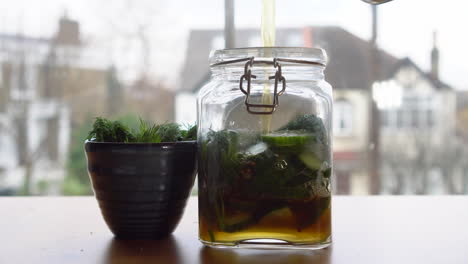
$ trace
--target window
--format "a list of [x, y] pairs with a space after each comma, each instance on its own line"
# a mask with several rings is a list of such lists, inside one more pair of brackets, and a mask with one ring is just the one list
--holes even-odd
[[[23, 189], [25, 165], [18, 162], [20, 156], [40, 157], [32, 167], [33, 185], [24, 193], [37, 194], [92, 195], [83, 148], [83, 141], [97, 116], [123, 120], [131, 126], [140, 117], [150, 122], [176, 122], [193, 125], [197, 116], [196, 98], [200, 88], [210, 79], [209, 51], [225, 48], [224, 28], [226, 11], [222, 1], [136, 1], [118, 0], [114, 2], [85, 0], [79, 2], [90, 8], [81, 8], [72, 1], [41, 1], [43, 9], [40, 15], [28, 11], [38, 0], [8, 1], [8, 16], [4, 16], [0, 28], [0, 122], [0, 170], [4, 169], [5, 182], [0, 181], [0, 196], [8, 187], [16, 192]], [[344, 186], [341, 193], [381, 194], [385, 193], [432, 194], [436, 188], [445, 188], [445, 194], [455, 194], [453, 185], [468, 195], [468, 143], [468, 86], [464, 73], [468, 72], [468, 64], [460, 58], [468, 58], [468, 39], [454, 29], [468, 19], [459, 6], [441, 5], [439, 1], [424, 1], [425, 12], [419, 12], [415, 1], [398, 1], [376, 6], [378, 13], [360, 1], [320, 1], [300, 0], [290, 4], [285, 1], [276, 1], [276, 46], [295, 47], [307, 46], [324, 48], [329, 58], [324, 77], [331, 84], [334, 96], [333, 120], [324, 120], [324, 126], [334, 132], [333, 150], [341, 160], [334, 163], [334, 170], [347, 173], [337, 177], [337, 186]], [[261, 47], [261, 1], [234, 1], [234, 48]], [[364, 48], [372, 46], [371, 30], [374, 20], [379, 22], [377, 50]], [[410, 27], [401, 27], [391, 19], [397, 15], [400, 21], [412, 22], [416, 13], [420, 22]], [[36, 182], [48, 181], [50, 188], [39, 192]], [[281, 106], [297, 95], [286, 93], [280, 100]], [[369, 103], [375, 101], [380, 115], [376, 119]], [[439, 34], [439, 41], [431, 40], [435, 23]], [[231, 83], [238, 93], [239, 75]], [[455, 174], [457, 170], [466, 171], [465, 180]], [[295, 82], [285, 71], [286, 85]], [[306, 69], [290, 65], [283, 71]], [[442, 170], [439, 176], [428, 175], [431, 170]], [[48, 22], [38, 28], [42, 16], [48, 18]], [[352, 16], [339, 16], [343, 9]], [[314, 112], [312, 108], [304, 107], [304, 112]], [[257, 65], [254, 70], [260, 73], [262, 65]], [[302, 58], [302, 52], [290, 56]], [[19, 132], [23, 140], [14, 140]], [[57, 179], [51, 180], [51, 170]], [[419, 174], [411, 178], [412, 170]], [[67, 10], [68, 15], [56, 11]], [[434, 19], [433, 12], [441, 15]], [[368, 164], [380, 165], [376, 169]]]
[[408, 128], [417, 128], [422, 129], [432, 127], [432, 98], [425, 96], [411, 95], [413, 96], [408, 96], [404, 97], [402, 107], [403, 114], [402, 118], [406, 120], [403, 127]]
[[353, 106], [349, 101], [345, 100], [337, 100], [334, 105], [334, 114], [333, 127], [335, 136], [350, 136], [353, 131]]

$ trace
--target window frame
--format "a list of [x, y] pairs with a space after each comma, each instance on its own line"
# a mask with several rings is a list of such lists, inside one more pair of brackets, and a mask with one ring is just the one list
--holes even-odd
[[[342, 98], [335, 101], [334, 105], [333, 126], [333, 132], [334, 136], [343, 137], [348, 137], [354, 135], [354, 106], [351, 101], [346, 99]], [[343, 127], [342, 124], [346, 124]]]

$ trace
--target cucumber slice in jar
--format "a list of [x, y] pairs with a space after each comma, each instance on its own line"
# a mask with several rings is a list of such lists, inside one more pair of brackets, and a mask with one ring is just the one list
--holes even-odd
[[317, 137], [316, 140], [324, 144], [328, 144], [328, 142], [326, 130], [321, 118], [315, 115], [311, 114], [307, 114], [303, 115], [299, 115], [294, 119], [290, 121], [284, 126], [278, 130], [284, 132], [288, 131], [292, 132], [293, 131], [303, 131], [307, 133], [312, 133]]
[[310, 169], [315, 170], [320, 170], [322, 165], [322, 160], [317, 157], [313, 152], [304, 152], [299, 155], [300, 160]]
[[287, 132], [275, 132], [267, 134], [261, 136], [262, 141], [266, 143], [269, 147], [275, 150], [282, 152], [286, 151], [287, 152], [300, 152], [305, 147], [307, 143], [314, 139], [314, 135], [309, 133], [298, 133], [289, 131]]

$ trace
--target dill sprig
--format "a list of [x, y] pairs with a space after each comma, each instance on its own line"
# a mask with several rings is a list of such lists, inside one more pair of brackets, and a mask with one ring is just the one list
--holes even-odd
[[159, 126], [154, 124], [150, 124], [147, 122], [140, 118], [139, 121], [140, 122], [139, 126], [139, 130], [134, 132], [135, 136], [135, 142], [158, 143], [161, 142], [161, 137], [159, 133]]
[[88, 140], [96, 142], [111, 142], [134, 143], [151, 143], [172, 142], [181, 141], [196, 140], [197, 129], [196, 125], [183, 128], [179, 125], [175, 123], [153, 124], [147, 122], [140, 118], [139, 121], [139, 128], [136, 130], [132, 130], [120, 121], [112, 121], [101, 117], [97, 117], [87, 138]]
[[93, 125], [93, 129], [90, 132], [87, 139], [90, 140], [100, 142], [132, 142], [136, 139], [132, 134], [127, 126], [118, 121], [111, 121], [101, 117], [97, 117]]

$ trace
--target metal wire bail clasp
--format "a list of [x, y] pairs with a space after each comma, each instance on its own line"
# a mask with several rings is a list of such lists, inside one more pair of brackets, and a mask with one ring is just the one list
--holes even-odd
[[[244, 69], [244, 73], [240, 79], [240, 89], [246, 96], [245, 100], [245, 104], [249, 113], [252, 114], [264, 115], [271, 114], [275, 111], [279, 103], [279, 96], [283, 94], [286, 88], [286, 81], [282, 74], [281, 66], [278, 62], [278, 59], [275, 57], [273, 61], [269, 61], [263, 60], [255, 61], [254, 57], [251, 57], [246, 63]], [[269, 77], [268, 79], [270, 80], [274, 79], [274, 87], [273, 100], [272, 104], [254, 104], [249, 102], [251, 87], [251, 78], [255, 79], [257, 77], [251, 73], [251, 67], [256, 63], [269, 64], [274, 66], [277, 69], [275, 75]], [[282, 84], [282, 88], [278, 93], [278, 85], [280, 81]], [[247, 89], [244, 89], [244, 80], [247, 81]], [[263, 110], [254, 110], [256, 109], [265, 109]]]

